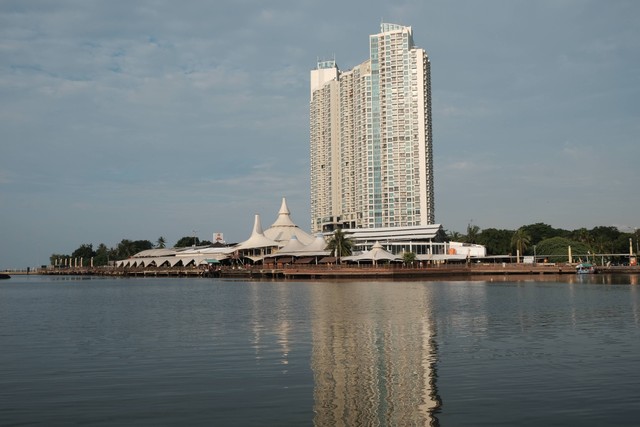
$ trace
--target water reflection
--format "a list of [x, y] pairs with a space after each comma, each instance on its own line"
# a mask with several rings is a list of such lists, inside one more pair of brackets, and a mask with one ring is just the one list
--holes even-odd
[[311, 290], [313, 344], [311, 362], [315, 382], [314, 395], [315, 426], [370, 425], [416, 425], [439, 426], [434, 413], [440, 405], [436, 387], [436, 364], [437, 360], [436, 327], [432, 311], [432, 298], [429, 287], [420, 284], [399, 286], [352, 282], [348, 284], [317, 284]]
[[634, 297], [631, 299], [632, 303], [632, 309], [634, 316], [635, 323], [636, 325], [640, 324], [640, 311], [638, 305], [638, 288], [634, 286], [634, 287], [631, 288], [631, 295]]
[[[251, 318], [252, 342], [256, 360], [262, 359], [267, 352], [269, 357], [275, 356], [281, 365], [288, 365], [291, 348], [292, 323], [290, 319], [292, 315], [292, 306], [294, 297], [291, 293], [292, 287], [282, 283], [271, 286], [265, 286], [261, 283], [255, 282], [250, 285]], [[263, 302], [269, 300], [269, 305]], [[273, 354], [274, 350], [277, 354]]]
[[467, 278], [468, 281], [475, 281], [497, 283], [503, 282], [506, 283], [514, 283], [529, 282], [533, 283], [548, 282], [559, 283], [580, 284], [584, 283], [589, 284], [605, 284], [628, 285], [638, 285], [640, 280], [638, 274], [538, 274], [516, 275], [506, 275], [472, 275]]

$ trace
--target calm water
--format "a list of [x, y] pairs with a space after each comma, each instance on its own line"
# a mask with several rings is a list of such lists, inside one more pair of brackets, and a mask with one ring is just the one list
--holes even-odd
[[638, 425], [640, 421], [640, 292], [637, 276], [562, 277], [516, 281], [512, 278], [461, 282], [249, 282], [214, 279], [66, 279], [42, 277], [16, 277], [0, 283], [0, 425], [319, 425], [560, 426]]

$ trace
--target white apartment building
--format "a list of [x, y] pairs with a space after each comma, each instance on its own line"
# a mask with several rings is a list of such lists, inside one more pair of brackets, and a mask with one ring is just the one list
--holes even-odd
[[382, 23], [380, 33], [369, 36], [370, 58], [349, 71], [340, 71], [335, 61], [318, 61], [316, 69], [311, 70], [310, 132], [311, 182], [311, 229], [313, 233], [330, 231], [340, 227], [352, 229], [425, 226], [434, 223], [434, 202], [430, 70], [430, 64], [426, 52], [414, 45], [411, 27]]

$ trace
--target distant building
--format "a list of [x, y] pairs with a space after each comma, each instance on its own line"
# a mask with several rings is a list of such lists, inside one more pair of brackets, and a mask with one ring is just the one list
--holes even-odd
[[348, 71], [340, 71], [335, 60], [318, 61], [316, 69], [311, 71], [310, 95], [311, 233], [331, 231], [338, 228], [352, 229], [425, 226], [434, 223], [434, 199], [431, 106], [430, 63], [425, 50], [415, 47], [411, 27], [382, 23], [380, 33], [369, 36], [370, 58]]
[[265, 258], [275, 259], [284, 253], [289, 256], [313, 258], [328, 256], [326, 249], [326, 242], [322, 236], [312, 236], [296, 225], [293, 221], [284, 196], [275, 223], [263, 231], [260, 215], [255, 215], [252, 231], [248, 239], [236, 244], [224, 244], [220, 242], [224, 240], [222, 233], [214, 233], [215, 244], [204, 246], [181, 248], [167, 248], [146, 250], [138, 253], [127, 259], [117, 261], [115, 266], [124, 268], [161, 267], [195, 267], [213, 264], [239, 262], [262, 263]]
[[[327, 243], [331, 233], [318, 233], [313, 237], [297, 226], [293, 221], [285, 198], [283, 198], [277, 218], [269, 228], [263, 230], [260, 215], [256, 214], [250, 236], [244, 241], [234, 244], [224, 244], [217, 242], [210, 245], [193, 247], [152, 249], [140, 252], [127, 259], [116, 261], [115, 265], [120, 268], [154, 268], [197, 267], [224, 264], [306, 264], [335, 263], [335, 259], [327, 248]], [[345, 262], [360, 262], [373, 252], [383, 252], [393, 260], [400, 261], [404, 252], [416, 253], [416, 260], [431, 263], [458, 261], [466, 261], [486, 257], [486, 252], [484, 246], [454, 242], [445, 242], [443, 238], [444, 232], [438, 223], [424, 226], [363, 228], [346, 229], [345, 234], [353, 242], [353, 256], [343, 258]]]

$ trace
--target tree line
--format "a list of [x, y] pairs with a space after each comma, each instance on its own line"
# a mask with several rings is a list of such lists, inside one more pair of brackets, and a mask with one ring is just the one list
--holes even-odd
[[[166, 247], [166, 239], [161, 236], [153, 243], [148, 240], [135, 240], [123, 239], [114, 247], [109, 248], [104, 243], [100, 243], [94, 250], [93, 244], [86, 243], [82, 244], [70, 254], [53, 253], [50, 257], [50, 261], [51, 265], [55, 265], [62, 261], [63, 265], [65, 259], [75, 259], [80, 258], [84, 260], [84, 266], [93, 258], [93, 266], [103, 266], [107, 265], [111, 262], [126, 259], [139, 252], [151, 249], [160, 249]], [[207, 240], [201, 240], [195, 236], [186, 236], [179, 239], [173, 247], [177, 248], [193, 246], [210, 245], [213, 244]]]
[[519, 252], [520, 256], [551, 256], [549, 261], [556, 262], [567, 259], [567, 247], [571, 246], [573, 253], [582, 255], [587, 254], [629, 254], [630, 239], [635, 240], [634, 253], [638, 251], [638, 244], [639, 230], [624, 233], [614, 226], [598, 226], [591, 229], [581, 228], [574, 230], [567, 230], [553, 227], [542, 222], [529, 225], [525, 225], [516, 230], [489, 228], [483, 230], [476, 225], [468, 224], [466, 235], [456, 232], [445, 232], [448, 240], [482, 245], [486, 247], [487, 255], [515, 255]]

